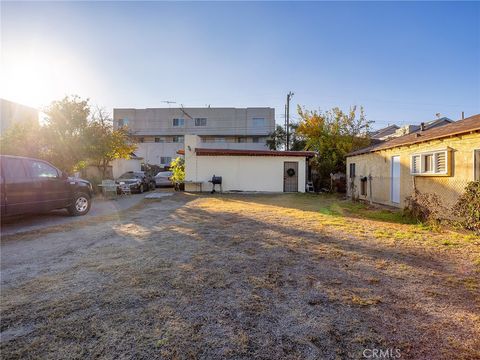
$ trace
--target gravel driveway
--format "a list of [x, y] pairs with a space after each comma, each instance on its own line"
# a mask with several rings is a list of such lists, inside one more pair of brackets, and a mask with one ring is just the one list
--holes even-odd
[[73, 223], [71, 222], [81, 221], [102, 215], [107, 215], [127, 209], [141, 202], [144, 198], [146, 194], [133, 194], [129, 196], [120, 197], [115, 200], [106, 200], [98, 197], [94, 198], [91, 209], [87, 215], [79, 217], [75, 217], [69, 216], [66, 210], [58, 210], [40, 214], [18, 216], [6, 219], [2, 219], [1, 229], [2, 235], [11, 235], [30, 231], [43, 229], [52, 226]]
[[[322, 198], [308, 195], [244, 196], [236, 195], [200, 196], [187, 194], [176, 194], [166, 199], [146, 201], [130, 211], [4, 238], [1, 245], [1, 351], [3, 359], [47, 358], [160, 359], [253, 359], [358, 359], [376, 349], [400, 352], [404, 359], [474, 359], [480, 356], [480, 330], [478, 278], [478, 245], [470, 236], [453, 233], [433, 233], [414, 225], [392, 224], [345, 215], [340, 217], [322, 213]], [[446, 238], [456, 242], [456, 246], [441, 245]], [[403, 236], [408, 231], [417, 237], [414, 242]]]

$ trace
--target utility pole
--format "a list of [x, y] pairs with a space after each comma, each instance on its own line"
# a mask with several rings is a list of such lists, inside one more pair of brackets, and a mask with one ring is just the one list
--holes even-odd
[[290, 131], [289, 126], [290, 124], [289, 119], [289, 115], [290, 101], [294, 94], [294, 93], [290, 91], [287, 95], [286, 110], [286, 149], [288, 152], [289, 148], [290, 136]]

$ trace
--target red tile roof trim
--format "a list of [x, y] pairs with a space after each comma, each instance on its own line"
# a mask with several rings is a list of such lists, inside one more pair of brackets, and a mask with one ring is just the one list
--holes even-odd
[[396, 138], [349, 153], [347, 156], [354, 156], [402, 146], [406, 146], [429, 141], [473, 132], [480, 132], [480, 114], [477, 115], [442, 126], [423, 131], [419, 131]]
[[301, 157], [311, 157], [315, 156], [315, 152], [309, 151], [285, 151], [263, 150], [245, 150], [223, 149], [197, 148], [196, 147], [195, 151], [198, 156], [268, 156]]

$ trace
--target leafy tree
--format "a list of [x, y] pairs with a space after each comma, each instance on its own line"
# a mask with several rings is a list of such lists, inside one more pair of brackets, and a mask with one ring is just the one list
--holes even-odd
[[269, 147], [270, 150], [278, 150], [282, 149], [285, 145], [286, 141], [286, 133], [284, 129], [281, 125], [276, 125], [276, 126], [275, 130], [271, 133], [270, 133], [266, 142]]
[[173, 183], [183, 183], [185, 179], [185, 163], [183, 158], [179, 157], [178, 157], [172, 161], [170, 165], [170, 170], [172, 171], [172, 175], [171, 179]]
[[0, 152], [3, 154], [40, 158], [44, 158], [45, 145], [43, 141], [43, 137], [41, 135], [41, 129], [38, 123], [33, 122], [31, 123], [16, 123], [6, 130], [2, 135], [0, 139]]
[[346, 154], [352, 151], [368, 146], [370, 142], [368, 135], [368, 131], [369, 127], [372, 122], [367, 120], [362, 107], [358, 110], [356, 106], [351, 107], [348, 112], [343, 112], [340, 108], [336, 107], [328, 111], [323, 112], [319, 111], [311, 111], [298, 106], [298, 113], [301, 118], [297, 128], [297, 133], [305, 140], [305, 149], [316, 151], [319, 155], [313, 165], [320, 178], [318, 186], [326, 186], [329, 182], [329, 177], [330, 173], [340, 171], [345, 173], [346, 159]]
[[300, 151], [305, 150], [306, 146], [306, 141], [302, 135], [298, 132], [299, 123], [292, 123], [290, 124], [290, 128], [289, 141], [290, 145], [289, 149], [293, 151]]
[[118, 129], [113, 129], [113, 125], [112, 120], [104, 109], [98, 109], [91, 120], [88, 124], [85, 130], [86, 152], [86, 156], [90, 162], [100, 168], [102, 172], [102, 178], [105, 178], [107, 169], [112, 160], [119, 159], [128, 159], [131, 153], [136, 150], [136, 145], [132, 142], [129, 134], [126, 129], [122, 128]]
[[86, 147], [88, 146], [85, 135], [89, 124], [88, 120], [90, 113], [90, 108], [88, 104], [88, 100], [83, 100], [76, 96], [67, 96], [61, 100], [52, 102], [50, 106], [45, 111], [47, 117], [46, 124], [43, 130], [45, 141], [47, 145], [45, 155], [47, 159], [66, 172], [70, 172], [78, 170], [86, 165], [85, 160]]
[[[286, 148], [286, 132], [283, 126], [277, 125], [275, 130], [271, 133], [270, 133], [266, 142], [270, 150], [281, 150]], [[289, 141], [290, 145], [290, 149], [295, 151], [300, 150], [304, 150], [306, 143], [302, 136], [297, 132], [298, 124], [292, 123], [290, 126], [290, 137]]]

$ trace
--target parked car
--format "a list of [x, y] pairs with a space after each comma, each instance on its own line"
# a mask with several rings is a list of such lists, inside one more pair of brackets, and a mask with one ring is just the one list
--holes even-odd
[[46, 161], [32, 158], [0, 155], [0, 204], [2, 216], [6, 216], [42, 212], [65, 208], [73, 216], [84, 215], [88, 213], [91, 207], [93, 190], [91, 183], [82, 179], [69, 177], [65, 173]]
[[171, 178], [173, 174], [171, 171], [160, 171], [155, 177], [155, 182], [157, 187], [168, 186], [173, 186], [173, 184], [171, 180]]
[[123, 183], [130, 186], [131, 191], [140, 193], [151, 190], [155, 188], [155, 181], [153, 177], [149, 175], [142, 171], [128, 171], [119, 177], [116, 182], [119, 184]]

